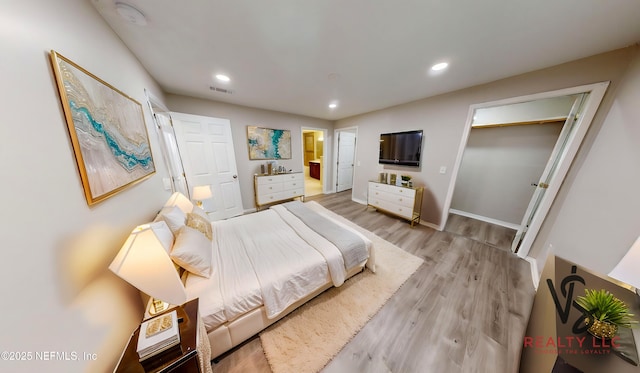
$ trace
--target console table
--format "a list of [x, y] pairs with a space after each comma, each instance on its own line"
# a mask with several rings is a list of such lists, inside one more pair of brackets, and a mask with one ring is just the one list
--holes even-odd
[[403, 218], [409, 220], [412, 227], [415, 223], [419, 223], [421, 215], [423, 187], [411, 187], [399, 186], [372, 181], [369, 181], [367, 204], [372, 207]]

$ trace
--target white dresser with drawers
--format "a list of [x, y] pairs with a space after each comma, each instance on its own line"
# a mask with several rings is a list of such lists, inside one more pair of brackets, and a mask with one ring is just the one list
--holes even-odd
[[304, 198], [304, 174], [299, 173], [288, 173], [272, 175], [254, 175], [255, 200], [256, 208], [259, 210], [261, 206], [293, 199], [299, 197]]
[[408, 187], [392, 185], [378, 182], [370, 181], [368, 185], [368, 205], [375, 208], [400, 217], [409, 220], [412, 226], [420, 221], [422, 203], [423, 187]]

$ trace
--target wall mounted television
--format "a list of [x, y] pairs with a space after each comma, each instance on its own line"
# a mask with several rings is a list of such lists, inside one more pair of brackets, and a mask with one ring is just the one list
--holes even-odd
[[409, 131], [392, 133], [385, 133], [380, 135], [380, 140], [379, 163], [384, 164], [418, 167], [420, 166], [422, 143], [423, 134], [422, 130]]

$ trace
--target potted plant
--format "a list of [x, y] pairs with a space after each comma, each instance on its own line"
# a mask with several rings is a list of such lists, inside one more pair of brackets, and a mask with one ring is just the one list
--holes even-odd
[[402, 185], [406, 186], [410, 184], [411, 176], [407, 175], [401, 175]]
[[624, 327], [629, 328], [638, 321], [633, 320], [633, 315], [626, 304], [608, 291], [601, 289], [602, 290], [585, 289], [585, 295], [576, 297], [576, 303], [585, 311], [585, 323], [589, 326], [588, 332], [597, 337], [602, 338], [610, 338], [614, 337], [619, 327]]

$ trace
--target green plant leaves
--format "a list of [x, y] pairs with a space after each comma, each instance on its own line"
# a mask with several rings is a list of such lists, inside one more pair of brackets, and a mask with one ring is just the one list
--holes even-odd
[[630, 313], [626, 304], [608, 291], [603, 289], [599, 290], [585, 289], [585, 296], [578, 296], [575, 302], [585, 310], [587, 314], [598, 320], [611, 323], [621, 327], [630, 327], [638, 321], [633, 320], [634, 315]]

